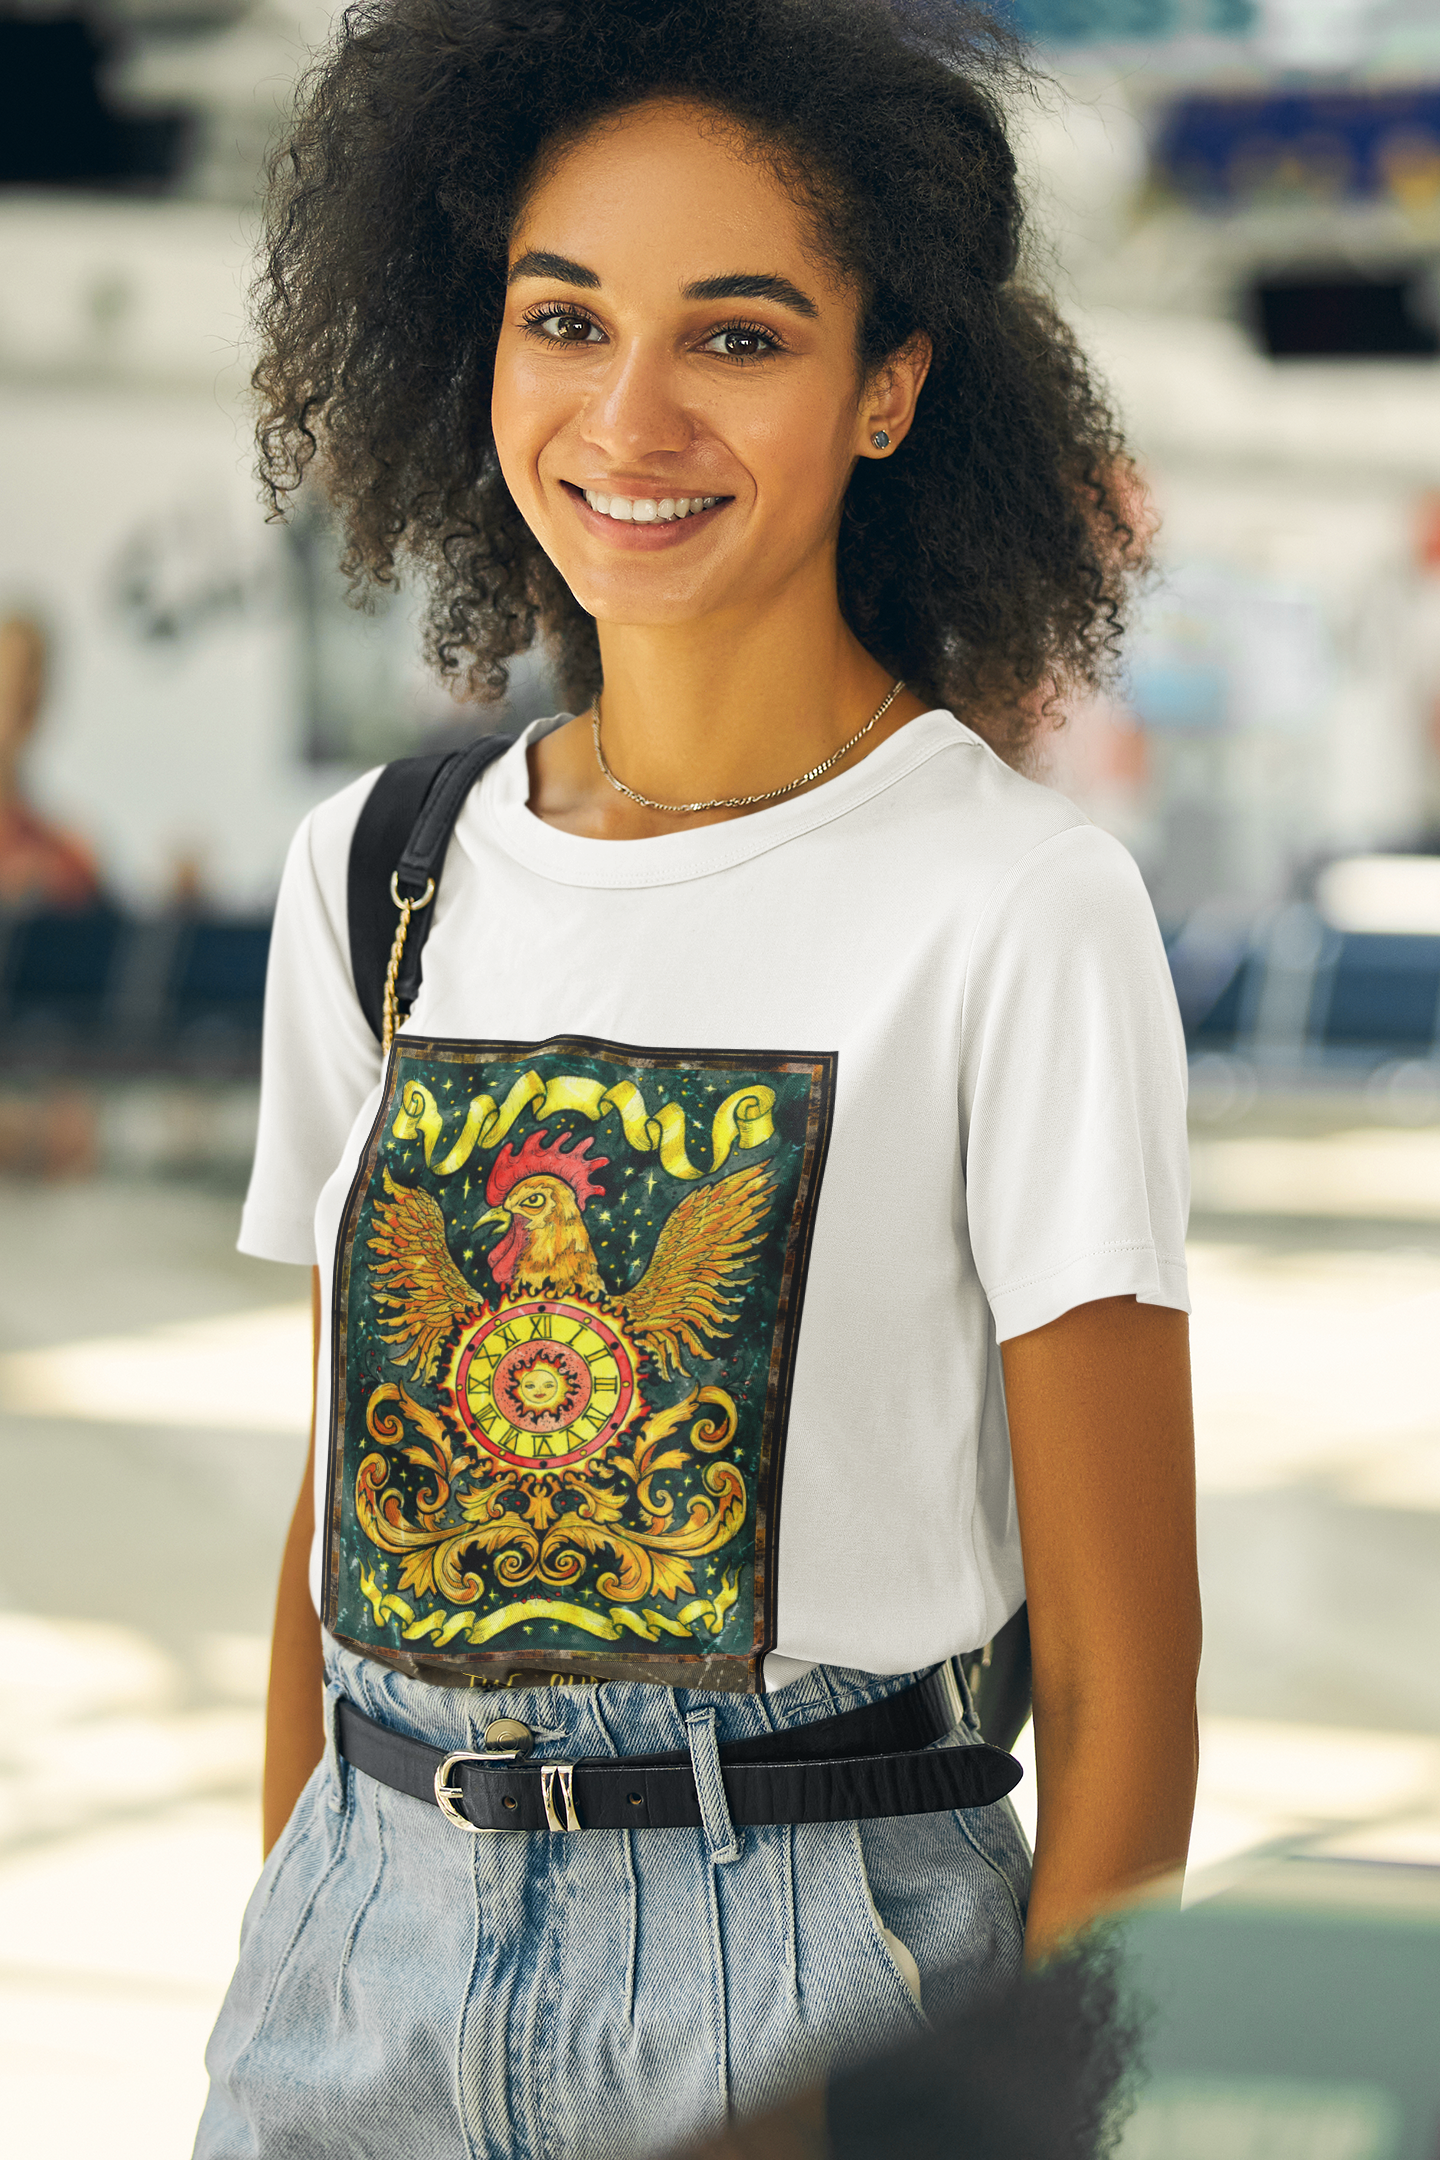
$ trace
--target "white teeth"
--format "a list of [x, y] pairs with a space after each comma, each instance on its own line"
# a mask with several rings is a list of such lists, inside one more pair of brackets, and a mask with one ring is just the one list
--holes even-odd
[[714, 496], [653, 499], [610, 496], [598, 491], [583, 490], [587, 504], [600, 515], [607, 515], [616, 521], [644, 523], [677, 520], [713, 508], [720, 499]]

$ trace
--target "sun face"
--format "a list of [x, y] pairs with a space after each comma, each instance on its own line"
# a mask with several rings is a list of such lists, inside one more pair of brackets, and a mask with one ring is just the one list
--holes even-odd
[[594, 1455], [622, 1430], [640, 1405], [636, 1382], [638, 1353], [612, 1319], [588, 1307], [565, 1300], [532, 1298], [506, 1307], [480, 1321], [460, 1342], [451, 1374], [455, 1408], [465, 1427], [488, 1453], [519, 1469], [560, 1468]]
[[518, 1419], [552, 1427], [570, 1424], [580, 1405], [578, 1398], [591, 1392], [588, 1368], [570, 1352], [515, 1349], [507, 1355], [514, 1365], [497, 1391]]

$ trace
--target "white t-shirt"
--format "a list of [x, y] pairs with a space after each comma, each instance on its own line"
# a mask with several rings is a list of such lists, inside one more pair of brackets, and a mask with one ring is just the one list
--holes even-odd
[[1119, 1295], [1186, 1310], [1186, 1056], [1161, 939], [1133, 860], [1058, 794], [1020, 778], [948, 712], [929, 711], [814, 792], [725, 824], [625, 843], [558, 832], [529, 812], [525, 738], [486, 773], [462, 811], [439, 888], [419, 996], [386, 1072], [352, 985], [345, 911], [349, 844], [372, 774], [318, 807], [295, 836], [278, 902], [267, 992], [260, 1132], [241, 1249], [323, 1270], [313, 1594], [327, 1626], [360, 1649], [436, 1678], [561, 1672], [723, 1687], [776, 1686], [813, 1661], [885, 1673], [916, 1669], [988, 1641], [1025, 1596], [997, 1345], [1090, 1300]]

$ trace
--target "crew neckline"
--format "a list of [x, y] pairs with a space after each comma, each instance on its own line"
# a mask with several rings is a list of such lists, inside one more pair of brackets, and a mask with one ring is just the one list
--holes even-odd
[[632, 840], [601, 840], [569, 833], [547, 824], [530, 810], [527, 754], [530, 746], [568, 716], [533, 721], [482, 778], [456, 830], [463, 845], [467, 825], [498, 845], [515, 860], [555, 882], [589, 887], [634, 888], [678, 883], [733, 867], [847, 814], [893, 786], [941, 752], [958, 747], [983, 747], [981, 739], [945, 708], [933, 708], [909, 721], [852, 768], [799, 797], [693, 830]]

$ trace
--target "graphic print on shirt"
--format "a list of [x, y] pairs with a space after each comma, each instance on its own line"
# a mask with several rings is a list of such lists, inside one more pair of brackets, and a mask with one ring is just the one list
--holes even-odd
[[571, 1037], [534, 1045], [401, 1038], [342, 1223], [336, 1286], [324, 1622], [344, 1642], [370, 1655], [482, 1677], [571, 1673], [753, 1691], [775, 1634], [775, 1548], [785, 1432], [808, 1258], [833, 1109], [834, 1054], [658, 1051]]

